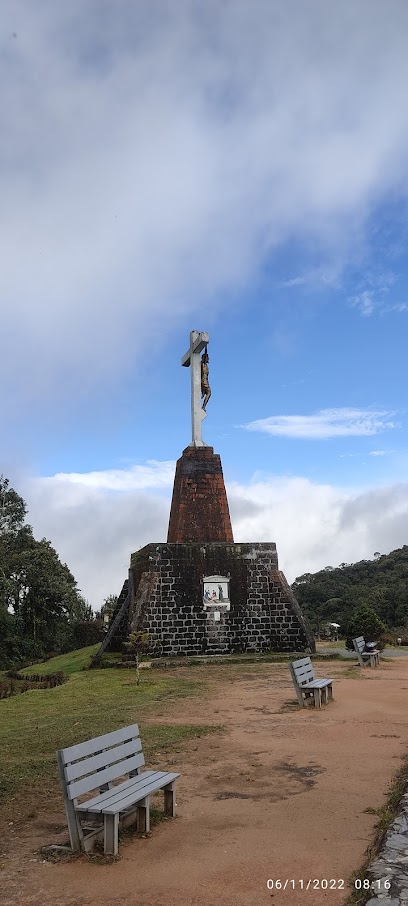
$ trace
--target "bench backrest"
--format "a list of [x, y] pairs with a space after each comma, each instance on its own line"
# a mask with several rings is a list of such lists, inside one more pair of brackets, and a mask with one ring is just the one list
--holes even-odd
[[133, 725], [61, 750], [57, 754], [61, 776], [68, 799], [74, 800], [88, 792], [105, 786], [112, 781], [125, 775], [136, 774], [145, 763], [138, 725]]
[[290, 664], [293, 680], [300, 686], [312, 681], [315, 679], [313, 667], [310, 657], [306, 657], [295, 661]]
[[363, 636], [353, 639], [353, 644], [356, 651], [357, 652], [361, 654], [364, 650], [365, 646], [365, 640]]

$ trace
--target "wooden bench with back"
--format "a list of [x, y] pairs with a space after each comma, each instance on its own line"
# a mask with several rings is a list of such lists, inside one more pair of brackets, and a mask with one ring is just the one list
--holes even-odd
[[320, 708], [322, 703], [329, 699], [333, 699], [333, 693], [332, 686], [333, 680], [325, 678], [320, 679], [315, 677], [312, 663], [310, 657], [305, 657], [290, 663], [289, 667], [299, 703], [302, 708], [313, 700], [315, 707]]
[[118, 855], [119, 816], [125, 826], [136, 820], [137, 831], [148, 832], [150, 828], [150, 795], [159, 790], [164, 790], [164, 810], [166, 815], [175, 817], [175, 783], [181, 774], [149, 770], [138, 773], [145, 763], [138, 725], [133, 725], [58, 751], [57, 757], [72, 851], [89, 851], [98, 839], [104, 839], [104, 853]]
[[369, 664], [371, 668], [379, 665], [380, 652], [379, 649], [374, 649], [367, 651], [365, 649], [366, 643], [364, 637], [363, 636], [353, 639], [353, 644], [360, 666], [364, 667]]

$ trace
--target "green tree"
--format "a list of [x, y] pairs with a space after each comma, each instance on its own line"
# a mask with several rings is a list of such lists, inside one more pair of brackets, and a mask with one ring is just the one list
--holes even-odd
[[347, 635], [352, 639], [360, 636], [364, 637], [366, 641], [374, 641], [384, 632], [386, 628], [384, 624], [380, 619], [375, 611], [368, 605], [363, 604], [353, 614], [348, 625]]
[[12, 594], [12, 585], [10, 579], [10, 557], [16, 544], [18, 537], [22, 530], [27, 509], [24, 501], [9, 485], [9, 481], [1, 474], [0, 479], [0, 611], [7, 612], [9, 605], [9, 599]]
[[102, 615], [109, 614], [107, 615], [111, 616], [115, 609], [118, 601], [118, 595], [114, 594], [109, 594], [104, 600], [101, 610]]
[[[408, 620], [408, 545], [387, 554], [382, 554], [372, 560], [364, 560], [354, 564], [343, 564], [337, 568], [327, 568], [314, 574], [307, 573], [299, 577], [292, 586], [296, 596], [311, 624], [316, 628], [320, 623], [333, 618], [344, 628], [349, 622], [354, 611], [362, 605], [370, 606], [388, 629], [401, 628]], [[334, 598], [339, 600], [334, 616], [330, 603]]]
[[80, 619], [92, 619], [92, 610], [79, 593], [76, 582], [68, 567], [60, 561], [58, 554], [46, 538], [38, 541], [34, 538], [31, 526], [24, 523], [27, 510], [25, 502], [9, 484], [8, 479], [1, 475], [0, 480], [0, 663], [4, 664], [39, 656], [50, 650], [69, 650], [69, 646], [74, 647], [73, 636], [70, 626]]
[[64, 623], [69, 622], [69, 618], [78, 603], [79, 596], [75, 580], [67, 566], [61, 563], [55, 550], [45, 538], [37, 542], [31, 534], [25, 537], [24, 546], [15, 552], [10, 559], [12, 591], [9, 601], [23, 628], [23, 632], [31, 636], [35, 643], [48, 649], [54, 647], [53, 642]]
[[15, 535], [19, 532], [23, 525], [27, 510], [24, 500], [9, 485], [9, 480], [2, 475], [0, 477], [0, 538]]
[[71, 622], [83, 621], [90, 622], [94, 621], [96, 617], [91, 605], [79, 592], [72, 601], [72, 605], [69, 614], [69, 618]]

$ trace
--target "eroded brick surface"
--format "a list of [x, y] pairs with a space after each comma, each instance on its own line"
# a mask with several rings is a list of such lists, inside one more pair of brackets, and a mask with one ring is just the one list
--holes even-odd
[[198, 541], [215, 542], [233, 542], [233, 537], [228, 502], [225, 487], [220, 456], [214, 453], [213, 447], [199, 447], [189, 446], [183, 452], [181, 458], [177, 461], [168, 533], [168, 543], [181, 543]]

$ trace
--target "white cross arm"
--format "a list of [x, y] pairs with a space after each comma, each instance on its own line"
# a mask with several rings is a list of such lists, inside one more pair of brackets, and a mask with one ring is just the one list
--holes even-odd
[[181, 359], [181, 365], [186, 367], [190, 366], [191, 360], [191, 355], [195, 353], [200, 354], [201, 352], [209, 342], [209, 336], [207, 332], [191, 331], [191, 341], [190, 348]]

